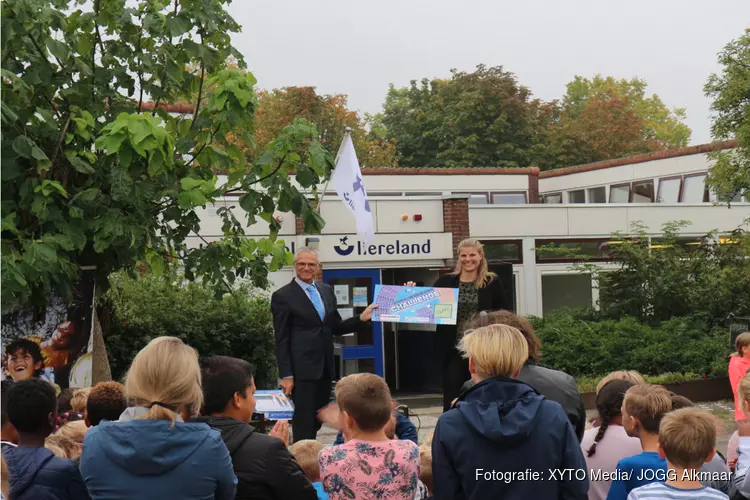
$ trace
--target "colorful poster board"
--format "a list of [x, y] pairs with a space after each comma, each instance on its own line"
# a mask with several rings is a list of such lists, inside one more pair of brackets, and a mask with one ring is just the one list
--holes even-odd
[[290, 420], [293, 418], [294, 410], [293, 402], [284, 394], [282, 390], [257, 390], [254, 395], [256, 406], [254, 412], [264, 414], [265, 418], [269, 420]]
[[425, 287], [412, 287], [385, 285], [376, 285], [374, 302], [379, 306], [373, 311], [373, 320], [383, 322], [431, 324], [442, 325], [455, 325], [457, 320], [458, 289]]

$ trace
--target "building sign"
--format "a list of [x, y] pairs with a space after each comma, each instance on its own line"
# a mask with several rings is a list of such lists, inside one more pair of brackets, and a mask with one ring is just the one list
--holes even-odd
[[363, 238], [353, 234], [343, 235], [310, 235], [297, 237], [297, 248], [310, 244], [317, 247], [322, 262], [392, 261], [414, 260], [445, 259], [452, 259], [452, 233], [409, 233], [407, 234], [376, 234], [372, 244], [366, 244]]

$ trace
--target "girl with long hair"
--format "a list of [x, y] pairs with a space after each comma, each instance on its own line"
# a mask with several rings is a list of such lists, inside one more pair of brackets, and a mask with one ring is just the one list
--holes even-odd
[[104, 421], [89, 430], [84, 441], [81, 471], [93, 500], [107, 500], [141, 498], [162, 498], [230, 500], [234, 498], [236, 481], [230, 456], [219, 432], [202, 423], [184, 423], [180, 409], [199, 409], [203, 401], [200, 368], [196, 351], [175, 337], [160, 337], [153, 340], [135, 356], [124, 382], [126, 396], [133, 406], [126, 409], [117, 422]]

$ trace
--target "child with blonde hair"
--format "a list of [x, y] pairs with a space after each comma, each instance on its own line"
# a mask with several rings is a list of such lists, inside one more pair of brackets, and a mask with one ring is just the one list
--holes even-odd
[[392, 418], [392, 403], [389, 388], [381, 377], [366, 372], [343, 377], [336, 385], [335, 392], [339, 411], [340, 427], [343, 431], [345, 444], [324, 449], [318, 455], [319, 468], [324, 489], [332, 500], [347, 499], [381, 498], [410, 500], [416, 498], [421, 498], [419, 477], [420, 473], [419, 450], [416, 444], [410, 441], [389, 439], [384, 430]]
[[324, 448], [323, 444], [315, 440], [302, 440], [293, 444], [289, 450], [304, 472], [306, 477], [309, 479], [316, 491], [319, 500], [328, 500], [328, 496], [324, 490], [322, 485], [318, 460], [318, 456], [320, 452]]
[[[750, 332], [744, 332], [737, 336], [735, 340], [735, 352], [731, 354], [728, 367], [728, 374], [734, 398], [735, 410], [735, 421], [738, 422], [747, 419], [742, 407], [742, 399], [739, 395], [738, 388], [740, 381], [750, 369]], [[729, 439], [727, 450], [727, 459], [731, 464], [736, 461], [738, 454], [738, 433], [736, 430]]]
[[[750, 469], [750, 420], [745, 419], [737, 422], [738, 428], [738, 456], [734, 472], [733, 483], [730, 487], [730, 498], [750, 498], [750, 474], [747, 473]], [[738, 397], [742, 408], [746, 415], [750, 416], [750, 373], [748, 373], [738, 382]]]
[[653, 385], [634, 385], [626, 392], [621, 411], [623, 426], [629, 436], [639, 438], [643, 452], [623, 459], [618, 462], [616, 479], [612, 483], [606, 500], [626, 500], [630, 492], [634, 489], [652, 482], [664, 480], [667, 468], [666, 461], [658, 454], [659, 428], [662, 418], [672, 410], [672, 401], [671, 394], [663, 386]]
[[701, 485], [699, 472], [704, 464], [710, 462], [715, 454], [716, 424], [714, 417], [708, 412], [694, 407], [686, 407], [671, 412], [662, 419], [659, 430], [658, 455], [666, 461], [668, 472], [663, 482], [655, 482], [633, 489], [628, 496], [628, 500], [680, 500], [685, 499], [728, 500], [728, 496], [720, 491]]

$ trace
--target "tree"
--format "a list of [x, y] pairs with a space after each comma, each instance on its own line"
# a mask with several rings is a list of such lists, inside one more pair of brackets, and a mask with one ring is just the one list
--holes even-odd
[[578, 76], [567, 85], [567, 91], [560, 104], [559, 119], [551, 123], [550, 148], [552, 153], [545, 156], [538, 164], [543, 169], [548, 169], [588, 163], [630, 155], [683, 147], [688, 144], [691, 132], [684, 123], [685, 109], [679, 108], [670, 111], [657, 95], [646, 96], [646, 81], [635, 78], [628, 80], [597, 75], [591, 80]]
[[[116, 0], [7, 0], [2, 3], [2, 308], [45, 305], [51, 291], [69, 298], [81, 266], [95, 266], [101, 293], [111, 272], [146, 262], [157, 276], [178, 261], [188, 279], [198, 279], [222, 292], [238, 277], [249, 277], [256, 285], [266, 285], [268, 271], [290, 262], [290, 256], [276, 237], [279, 225], [273, 217], [275, 209], [301, 214], [308, 232], [322, 228], [323, 222], [289, 177], [295, 171], [298, 185], [316, 195], [314, 187], [331, 173], [332, 157], [320, 143], [315, 126], [301, 119], [286, 127], [249, 164], [242, 149], [227, 139], [234, 136], [251, 145], [257, 99], [252, 74], [225, 66], [231, 56], [242, 69], [244, 62], [229, 40], [241, 28], [224, 10], [228, 0], [186, 1], [142, 0], [134, 5]], [[224, 237], [188, 253], [187, 236], [200, 234], [200, 219], [195, 210], [229, 193], [244, 192], [237, 201], [249, 225], [259, 218], [269, 223], [270, 237], [251, 241], [244, 236], [243, 225], [230, 209], [221, 209]], [[188, 95], [198, 95], [191, 117], [173, 117], [160, 107]], [[226, 182], [219, 182], [216, 170], [227, 172]], [[208, 99], [203, 98], [207, 87], [214, 89]]]
[[480, 65], [474, 73], [453, 71], [450, 79], [422, 80], [419, 85], [413, 80], [410, 87], [400, 88], [390, 87], [386, 100], [382, 121], [390, 138], [395, 139], [400, 166], [410, 168], [431, 167], [525, 167], [530, 165], [533, 156], [531, 152], [536, 140], [536, 117], [540, 103], [531, 99], [531, 92], [525, 87], [519, 85], [515, 76], [499, 67], [487, 67]]
[[299, 118], [303, 118], [315, 124], [320, 135], [320, 143], [332, 151], [338, 150], [347, 128], [351, 129], [352, 138], [360, 163], [365, 167], [389, 167], [394, 165], [395, 157], [395, 145], [384, 137], [370, 136], [357, 112], [347, 109], [347, 97], [343, 95], [318, 95], [314, 87], [287, 87], [270, 91], [261, 91], [258, 96], [258, 110], [256, 114], [256, 124], [255, 141], [258, 148], [263, 148], [288, 124]]
[[712, 133], [715, 139], [720, 140], [736, 138], [739, 146], [734, 150], [715, 152], [710, 154], [715, 163], [709, 173], [707, 182], [721, 199], [732, 200], [736, 197], [750, 194], [750, 30], [746, 30], [744, 35], [728, 44], [719, 55], [719, 62], [724, 66], [721, 75], [712, 74], [704, 88], [706, 95], [714, 99], [711, 109], [715, 113], [712, 122]]

